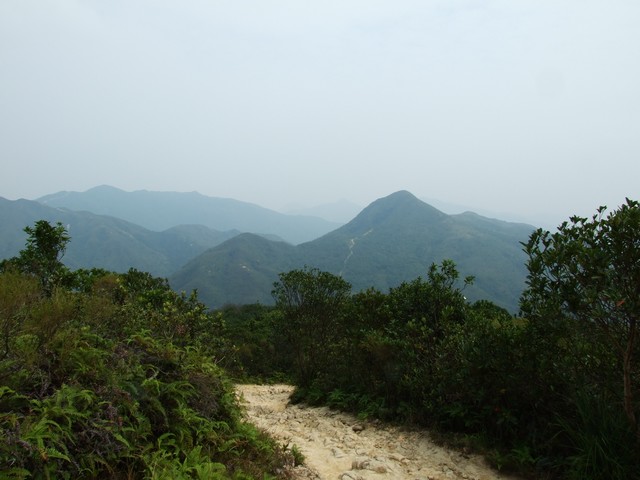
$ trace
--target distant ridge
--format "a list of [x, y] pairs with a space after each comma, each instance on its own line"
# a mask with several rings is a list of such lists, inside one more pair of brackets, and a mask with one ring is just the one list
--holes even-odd
[[38, 220], [46, 220], [52, 223], [61, 222], [72, 238], [62, 262], [72, 269], [85, 268], [102, 268], [118, 272], [125, 272], [131, 267], [146, 271], [158, 276], [168, 276], [191, 259], [212, 247], [238, 234], [238, 231], [218, 232], [200, 225], [185, 225], [174, 227], [162, 232], [155, 232], [123, 220], [108, 216], [49, 207], [36, 201], [22, 200], [11, 201], [0, 197], [0, 260], [16, 256], [25, 245], [26, 235], [23, 231], [24, 227], [31, 226]]
[[249, 203], [227, 198], [210, 197], [194, 192], [183, 193], [177, 192], [160, 192], [143, 190], [128, 192], [110, 186], [102, 185], [83, 192], [58, 192], [38, 199], [42, 204], [53, 207], [61, 207], [76, 211], [88, 211], [95, 214], [108, 215], [119, 218], [155, 231], [161, 231], [178, 225], [189, 224], [200, 224], [219, 231], [236, 230], [242, 232], [271, 235], [281, 238], [291, 243], [296, 244], [314, 239], [336, 228], [341, 224], [315, 217], [287, 215]]
[[[318, 239], [282, 250], [261, 238], [244, 236], [234, 238], [206, 252], [188, 264], [170, 279], [175, 289], [198, 288], [204, 301], [214, 308], [229, 303], [272, 302], [270, 292], [279, 272], [308, 265], [343, 276], [357, 290], [374, 287], [384, 291], [401, 283], [425, 275], [430, 264], [451, 258], [457, 264], [462, 276], [475, 275], [476, 283], [464, 293], [471, 299], [488, 299], [514, 312], [526, 278], [525, 257], [519, 242], [526, 240], [535, 227], [529, 225], [515, 224], [489, 219], [473, 214], [447, 215], [422, 201], [407, 191], [400, 191], [373, 202], [350, 222]], [[238, 294], [241, 284], [243, 295]]]

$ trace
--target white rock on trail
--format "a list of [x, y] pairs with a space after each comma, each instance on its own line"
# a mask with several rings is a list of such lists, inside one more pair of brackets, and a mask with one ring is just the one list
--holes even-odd
[[295, 445], [305, 458], [305, 466], [295, 468], [296, 478], [330, 480], [449, 480], [453, 479], [476, 480], [515, 480], [515, 478], [494, 472], [479, 456], [470, 456], [438, 446], [430, 441], [426, 432], [407, 431], [377, 422], [362, 422], [352, 416], [322, 407], [318, 408], [301, 405], [290, 405], [288, 399], [294, 388], [288, 385], [237, 385], [237, 391], [247, 409], [247, 416], [254, 424], [290, 446]]

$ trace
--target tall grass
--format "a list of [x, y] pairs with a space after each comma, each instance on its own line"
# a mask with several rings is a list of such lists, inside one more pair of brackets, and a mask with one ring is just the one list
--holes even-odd
[[575, 397], [575, 414], [572, 418], [558, 417], [559, 439], [567, 450], [565, 465], [569, 478], [573, 480], [640, 480], [640, 451], [619, 402], [601, 394], [578, 390]]

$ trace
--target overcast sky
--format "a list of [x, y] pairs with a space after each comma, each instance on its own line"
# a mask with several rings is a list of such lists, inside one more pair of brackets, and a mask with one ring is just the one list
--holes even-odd
[[210, 196], [229, 197], [280, 210], [289, 205], [312, 206], [344, 198], [362, 205], [404, 188], [419, 196], [554, 226], [573, 214], [591, 215], [600, 204], [616, 207], [627, 197], [640, 200], [640, 2], [636, 0], [322, 0], [182, 0], [0, 0], [0, 197], [32, 199], [61, 190], [85, 190], [104, 183], [127, 190], [197, 191]]

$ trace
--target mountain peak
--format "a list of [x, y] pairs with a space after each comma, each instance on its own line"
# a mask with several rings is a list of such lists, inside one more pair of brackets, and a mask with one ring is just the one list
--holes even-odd
[[345, 226], [350, 230], [359, 230], [363, 229], [367, 230], [381, 224], [387, 224], [391, 227], [397, 223], [416, 223], [420, 224], [437, 222], [447, 217], [447, 215], [422, 201], [411, 193], [405, 190], [401, 190], [379, 199], [373, 202], [367, 207], [355, 218]]
[[124, 192], [124, 191], [116, 187], [111, 186], [109, 185], [103, 184], [91, 188], [85, 191], [84, 193], [91, 192]]
[[381, 198], [371, 203], [369, 207], [379, 208], [383, 206], [387, 207], [391, 206], [407, 208], [408, 207], [424, 208], [427, 207], [433, 211], [443, 213], [418, 198], [410, 192], [406, 190], [401, 190]]
[[396, 198], [403, 198], [408, 199], [412, 198], [417, 200], [417, 197], [416, 197], [410, 192], [406, 190], [401, 190], [391, 194], [386, 197], [382, 197], [387, 199]]

